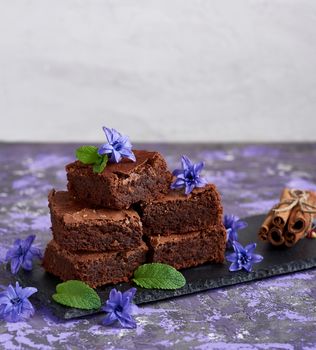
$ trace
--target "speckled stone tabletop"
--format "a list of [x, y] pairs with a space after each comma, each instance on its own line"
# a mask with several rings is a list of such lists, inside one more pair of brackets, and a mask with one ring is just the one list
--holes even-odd
[[[177, 349], [316, 349], [316, 268], [297, 273], [205, 292], [198, 294], [141, 306], [136, 317], [138, 326], [136, 330], [128, 330], [117, 327], [105, 327], [100, 325], [102, 315], [67, 322], [56, 319], [49, 310], [35, 303], [36, 315], [27, 322], [11, 323], [0, 322], [0, 349], [140, 349], [157, 350], [170, 348]], [[316, 144], [288, 144], [276, 145], [268, 144], [237, 145], [233, 144], [219, 145], [189, 145], [147, 144], [136, 147], [157, 150], [164, 154], [170, 167], [174, 168], [179, 165], [180, 155], [187, 154], [194, 160], [204, 160], [206, 164], [205, 174], [209, 181], [217, 185], [222, 195], [225, 212], [243, 216], [265, 213], [277, 200], [281, 190], [284, 186], [316, 190]], [[73, 152], [77, 145], [35, 144], [0, 144], [0, 259], [4, 258], [6, 251], [16, 238], [25, 237], [32, 232], [36, 234], [39, 245], [43, 248], [51, 237], [47, 201], [47, 193], [51, 188], [64, 189], [66, 185], [64, 165], [73, 159]], [[1, 265], [0, 284], [5, 285], [15, 280]]]

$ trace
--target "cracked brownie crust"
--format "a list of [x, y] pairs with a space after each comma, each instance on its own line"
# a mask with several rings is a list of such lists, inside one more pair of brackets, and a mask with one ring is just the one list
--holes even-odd
[[157, 152], [151, 152], [139, 150], [133, 150], [136, 157], [136, 163], [124, 158], [121, 163], [108, 163], [106, 167], [102, 173], [98, 174], [93, 173], [92, 166], [76, 161], [66, 166], [68, 182], [68, 189], [71, 194], [78, 199], [90, 204], [90, 205], [115, 209], [125, 209], [142, 200], [146, 202], [156, 199], [168, 192], [172, 176], [168, 170], [167, 165], [163, 157]]

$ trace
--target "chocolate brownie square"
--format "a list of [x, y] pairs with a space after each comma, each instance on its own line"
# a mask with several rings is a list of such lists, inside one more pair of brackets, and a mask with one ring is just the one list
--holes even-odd
[[149, 247], [150, 251], [149, 256], [149, 260], [153, 262], [159, 262], [171, 265], [177, 269], [192, 267], [208, 262], [217, 263], [223, 263], [226, 244], [226, 231], [223, 225], [213, 226], [206, 230], [197, 231], [184, 234], [174, 234], [167, 236], [153, 236], [149, 237]]
[[166, 162], [159, 152], [155, 152], [142, 151], [133, 150], [136, 157], [136, 163], [126, 158], [119, 163], [108, 163], [103, 172], [99, 174], [93, 173], [91, 165], [85, 165], [78, 160], [66, 166], [69, 192], [78, 199], [95, 206], [117, 209], [125, 209], [140, 201], [150, 201], [158, 198], [168, 191], [172, 177], [170, 172], [168, 171]]
[[52, 190], [48, 197], [51, 216], [53, 237], [56, 241], [67, 250], [72, 251], [110, 251], [114, 250], [119, 251], [135, 248], [141, 244], [142, 238], [142, 224], [136, 211], [132, 210], [122, 210], [122, 211], [107, 209], [96, 209], [86, 208], [82, 202], [75, 201], [71, 195], [65, 191], [58, 191]]
[[77, 253], [69, 252], [59, 245], [56, 241], [52, 240], [48, 244], [45, 251], [43, 262], [44, 269], [63, 280], [69, 280], [74, 279], [82, 281], [94, 288], [102, 285], [123, 282], [127, 282], [137, 268], [139, 266], [145, 262], [148, 249], [144, 242], [138, 247], [129, 251], [119, 252], [93, 253]]
[[140, 207], [140, 213], [143, 224], [143, 230], [145, 235], [167, 235], [177, 233], [186, 233], [209, 228], [209, 226], [218, 225], [222, 223], [222, 216], [223, 210], [219, 193], [214, 184], [209, 184], [202, 188], [195, 188], [190, 195], [185, 195], [183, 190], [170, 190], [168, 194], [161, 198], [147, 203], [142, 203]]

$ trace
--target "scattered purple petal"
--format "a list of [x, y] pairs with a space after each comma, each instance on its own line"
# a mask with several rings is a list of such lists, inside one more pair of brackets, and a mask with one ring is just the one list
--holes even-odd
[[132, 288], [122, 293], [113, 288], [110, 293], [109, 298], [106, 303], [102, 308], [102, 310], [108, 313], [104, 319], [103, 319], [102, 323], [107, 326], [112, 324], [117, 321], [120, 323], [123, 328], [136, 328], [136, 322], [132, 316], [132, 314], [136, 311], [135, 305], [131, 302], [136, 292], [136, 288]]

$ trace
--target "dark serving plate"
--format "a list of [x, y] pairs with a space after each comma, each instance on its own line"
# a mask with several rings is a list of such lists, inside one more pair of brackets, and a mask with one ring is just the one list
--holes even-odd
[[[290, 249], [282, 247], [275, 247], [258, 240], [257, 232], [264, 218], [263, 214], [246, 218], [245, 219], [248, 223], [248, 227], [239, 233], [239, 239], [243, 246], [253, 241], [257, 243], [256, 253], [263, 255], [264, 259], [261, 263], [255, 264], [252, 272], [248, 273], [244, 271], [232, 272], [228, 271], [229, 263], [219, 264], [207, 264], [197, 267], [185, 269], [181, 271], [185, 277], [187, 282], [183, 288], [176, 290], [154, 290], [144, 289], [137, 287], [137, 292], [134, 300], [136, 304], [142, 304], [204, 291], [210, 289], [222, 287], [284, 274], [311, 268], [316, 267], [316, 240], [310, 239], [304, 239], [298, 242], [298, 244]], [[39, 264], [36, 264], [31, 272], [21, 271], [17, 276], [20, 282], [24, 285], [36, 287], [38, 290], [37, 297], [42, 304], [51, 308], [55, 315], [63, 319], [70, 319], [94, 314], [100, 312], [97, 310], [83, 310], [63, 306], [53, 301], [51, 297], [55, 292], [56, 285], [62, 281], [46, 272]], [[108, 299], [108, 295], [113, 286], [107, 286], [95, 289], [103, 302]], [[131, 287], [131, 284], [125, 283], [114, 285], [118, 289], [123, 291]]]

